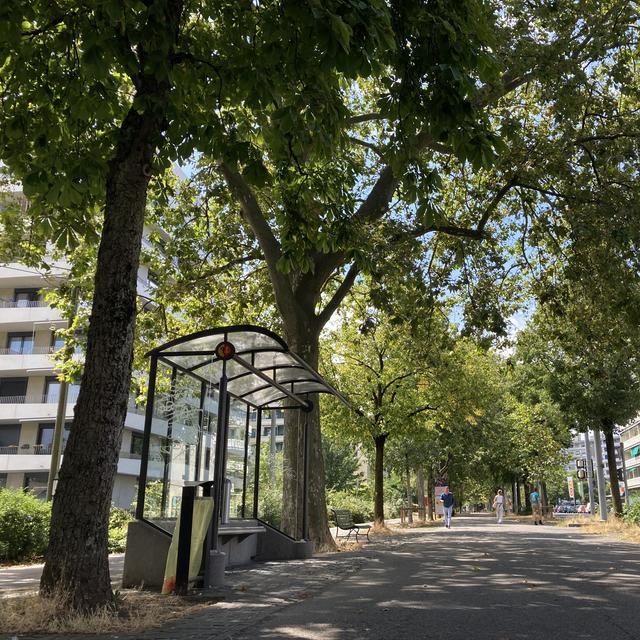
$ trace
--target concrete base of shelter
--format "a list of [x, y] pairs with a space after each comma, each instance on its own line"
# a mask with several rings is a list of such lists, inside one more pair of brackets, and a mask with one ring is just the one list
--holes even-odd
[[171, 536], [148, 523], [140, 519], [129, 523], [123, 575], [123, 587], [128, 588], [143, 586], [161, 588], [163, 583], [166, 561], [171, 540]]
[[280, 531], [264, 523], [265, 531], [260, 537], [258, 541], [257, 552], [255, 559], [259, 561], [280, 560], [307, 559], [312, 557], [313, 553], [313, 543], [308, 541], [303, 540], [299, 541], [292, 538]]
[[[216, 558], [216, 576], [210, 586], [222, 586], [224, 577], [224, 569], [228, 567], [240, 567], [249, 565], [254, 561], [275, 561], [305, 559], [311, 558], [313, 554], [313, 543], [294, 539], [267, 524], [253, 520], [232, 521], [227, 525], [221, 525], [219, 532], [219, 554]], [[143, 520], [137, 520], [129, 523], [123, 575], [123, 587], [127, 588], [143, 586], [161, 588], [163, 581], [167, 557], [172, 535]], [[174, 522], [161, 523], [168, 528], [174, 528]], [[222, 569], [222, 578], [218, 575]]]

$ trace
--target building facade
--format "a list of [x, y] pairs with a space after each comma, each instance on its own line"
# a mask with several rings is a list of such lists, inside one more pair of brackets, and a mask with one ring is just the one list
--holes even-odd
[[640, 416], [639, 416], [623, 428], [620, 433], [620, 437], [624, 447], [624, 455], [625, 461], [627, 486], [629, 491], [629, 498], [632, 500], [640, 500]]
[[[67, 323], [57, 310], [48, 306], [44, 299], [45, 291], [55, 287], [66, 277], [63, 267], [46, 276], [23, 265], [14, 263], [0, 266], [0, 487], [29, 489], [40, 497], [45, 498], [50, 467], [54, 428], [60, 397], [60, 382], [56, 375], [54, 353], [64, 345], [57, 333], [57, 329], [66, 327]], [[129, 404], [113, 492], [113, 504], [129, 509], [135, 497], [142, 448], [142, 435], [144, 423], [144, 407], [138, 407], [132, 399]], [[63, 438], [63, 448], [73, 417], [73, 411], [79, 390], [78, 385], [69, 385], [65, 408], [66, 427]], [[149, 278], [145, 268], [141, 267], [137, 283], [145, 298], [149, 292]], [[155, 445], [160, 448], [161, 437], [157, 436]], [[158, 432], [162, 432], [162, 425], [158, 425]]]

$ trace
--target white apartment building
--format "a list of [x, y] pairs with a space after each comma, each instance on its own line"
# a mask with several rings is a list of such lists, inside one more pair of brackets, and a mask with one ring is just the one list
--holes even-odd
[[[27, 488], [40, 496], [45, 496], [51, 460], [51, 448], [60, 392], [60, 383], [56, 376], [52, 354], [63, 345], [60, 337], [56, 337], [56, 329], [68, 326], [58, 311], [48, 306], [43, 298], [44, 291], [56, 286], [65, 276], [63, 268], [46, 277], [33, 269], [14, 263], [0, 266], [0, 487]], [[145, 410], [131, 402], [127, 417], [113, 493], [113, 503], [129, 509], [133, 498], [139, 471]], [[73, 410], [79, 389], [77, 385], [70, 385], [66, 405], [67, 427], [64, 438], [73, 419]], [[141, 269], [140, 281], [146, 276], [145, 270]]]
[[620, 436], [621, 440], [624, 445], [624, 454], [626, 470], [626, 477], [630, 500], [640, 498], [640, 416], [621, 429]]

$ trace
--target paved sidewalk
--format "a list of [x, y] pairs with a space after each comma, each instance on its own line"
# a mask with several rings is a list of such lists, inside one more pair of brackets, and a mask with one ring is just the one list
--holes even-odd
[[[324, 555], [305, 561], [265, 563], [250, 569], [229, 572], [223, 600], [192, 615], [135, 637], [140, 640], [273, 640], [277, 639], [348, 640], [359, 638], [375, 640], [403, 640], [408, 637], [429, 640], [629, 640], [640, 639], [640, 546], [579, 533], [579, 530], [518, 523], [495, 524], [495, 520], [480, 516], [454, 518], [452, 530], [437, 527], [406, 530], [394, 537], [379, 540], [358, 551]], [[68, 640], [69, 636], [36, 636], [40, 640]], [[74, 640], [97, 640], [98, 636], [73, 636]]]
[[[10, 567], [0, 568], [0, 598], [22, 595], [37, 592], [43, 567], [43, 563], [23, 566], [18, 565]], [[114, 588], [120, 588], [122, 579], [124, 560], [124, 553], [112, 554], [109, 557], [110, 572]]]

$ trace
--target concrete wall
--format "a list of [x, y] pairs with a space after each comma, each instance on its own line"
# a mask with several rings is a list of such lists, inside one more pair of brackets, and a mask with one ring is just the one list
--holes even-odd
[[160, 588], [163, 582], [167, 556], [172, 537], [164, 534], [144, 521], [136, 521], [130, 523], [128, 527], [127, 544], [124, 563], [123, 582], [123, 587], [127, 588], [143, 586]]

